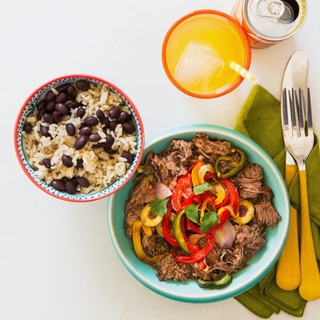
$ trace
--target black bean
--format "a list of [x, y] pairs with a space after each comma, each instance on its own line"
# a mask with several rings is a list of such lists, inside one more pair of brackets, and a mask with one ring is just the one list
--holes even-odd
[[109, 128], [110, 122], [110, 121], [107, 117], [102, 121], [100, 120], [102, 124], [106, 125], [105, 126], [104, 128]]
[[94, 142], [98, 142], [101, 138], [99, 134], [98, 133], [94, 133], [92, 134], [88, 137], [88, 139], [89, 141]]
[[132, 163], [134, 159], [134, 155], [128, 152], [123, 152], [122, 157], [126, 158], [128, 163]]
[[66, 126], [66, 130], [69, 136], [74, 136], [76, 132], [76, 130], [75, 126], [71, 123], [67, 123]]
[[67, 89], [70, 84], [69, 83], [66, 83], [62, 84], [55, 88], [58, 92], [66, 92]]
[[50, 133], [49, 132], [49, 127], [44, 126], [40, 125], [40, 131], [41, 135], [47, 137], [51, 137]]
[[58, 103], [60, 102], [61, 103], [65, 102], [67, 99], [66, 93], [62, 92], [55, 96], [55, 102]]
[[109, 111], [108, 115], [110, 119], [116, 119], [120, 116], [120, 112], [121, 112], [120, 108], [116, 106], [115, 106], [113, 107], [109, 110]]
[[37, 108], [38, 110], [46, 107], [47, 101], [46, 100], [42, 100], [37, 104]]
[[70, 109], [74, 109], [78, 107], [78, 103], [74, 100], [67, 100], [65, 103], [66, 106]]
[[92, 148], [96, 148], [94, 149], [99, 148], [104, 148], [105, 144], [104, 142], [100, 142], [100, 143], [93, 144], [92, 147]]
[[87, 188], [90, 184], [89, 180], [84, 177], [76, 177], [76, 180], [79, 185], [83, 187]]
[[67, 89], [67, 93], [66, 93], [68, 98], [70, 99], [74, 99], [76, 96], [77, 92], [74, 86], [70, 85], [69, 85]]
[[65, 115], [69, 114], [69, 110], [67, 106], [63, 103], [59, 102], [60, 103], [56, 103], [55, 106], [55, 110], [59, 112], [60, 112], [61, 115]]
[[125, 122], [123, 124], [122, 123], [123, 129], [126, 133], [131, 134], [135, 131], [135, 128], [133, 124], [129, 122]]
[[116, 128], [118, 124], [116, 121], [111, 121], [109, 124], [109, 128], [111, 131], [115, 131]]
[[116, 119], [118, 123], [122, 123], [126, 121], [128, 117], [128, 113], [125, 111], [121, 111], [121, 112], [119, 116], [120, 117], [116, 117], [118, 118]]
[[23, 131], [24, 131], [28, 134], [30, 134], [32, 131], [32, 125], [30, 123], [26, 122], [23, 127]]
[[43, 165], [47, 168], [51, 168], [51, 160], [49, 158], [45, 158], [44, 160], [43, 158]]
[[47, 112], [52, 113], [55, 109], [55, 104], [54, 100], [51, 100], [47, 102], [46, 107], [47, 108], [45, 108]]
[[93, 116], [88, 116], [90, 117], [87, 117], [84, 121], [86, 125], [91, 126], [96, 126], [99, 122], [97, 118]]
[[113, 150], [112, 148], [104, 148], [105, 152], [109, 154], [113, 154], [117, 153], [117, 150]]
[[79, 131], [80, 135], [85, 135], [83, 136], [87, 135], [90, 135], [92, 131], [92, 128], [89, 126], [84, 126], [82, 127], [81, 127]]
[[59, 123], [62, 119], [62, 114], [61, 116], [60, 112], [56, 111], [53, 111], [52, 114], [52, 119], [53, 119], [55, 123]]
[[55, 99], [55, 95], [53, 91], [49, 90], [46, 94], [45, 96], [45, 100], [48, 101], [53, 100]]
[[76, 168], [83, 168], [84, 167], [83, 164], [83, 159], [77, 159]]
[[41, 120], [43, 116], [43, 114], [47, 111], [43, 108], [41, 109], [39, 109], [37, 115], [37, 120]]
[[101, 109], [98, 109], [96, 112], [97, 117], [100, 121], [102, 124], [103, 122], [106, 118], [105, 114], [104, 113]]
[[44, 113], [42, 119], [43, 117], [43, 119], [46, 123], [51, 124], [52, 122], [52, 115], [49, 113]]
[[82, 118], [85, 114], [86, 112], [84, 108], [80, 107], [78, 108], [76, 113], [77, 117]]
[[75, 142], [74, 146], [76, 150], [80, 150], [81, 149], [87, 144], [87, 140], [86, 136], [83, 136], [83, 135], [79, 137]]
[[89, 90], [90, 86], [89, 82], [85, 80], [79, 80], [76, 82], [76, 86], [79, 90], [84, 91], [85, 91]]
[[72, 158], [71, 157], [67, 155], [63, 155], [61, 161], [62, 159], [62, 162], [65, 166], [69, 168], [73, 166]]
[[105, 148], [109, 149], [107, 148], [109, 148], [113, 145], [114, 141], [114, 137], [112, 135], [108, 134], [106, 135]]
[[61, 192], [65, 191], [65, 186], [63, 182], [59, 180], [55, 179], [53, 180], [52, 180], [50, 185], [55, 189], [59, 191], [63, 191]]
[[66, 190], [69, 194], [75, 194], [77, 191], [77, 187], [76, 183], [73, 180], [69, 179], [71, 180], [67, 180], [64, 185]]

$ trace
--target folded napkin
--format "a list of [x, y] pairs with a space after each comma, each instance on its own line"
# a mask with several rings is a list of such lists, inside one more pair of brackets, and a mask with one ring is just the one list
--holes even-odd
[[[282, 174], [284, 174], [285, 162], [285, 150], [281, 125], [280, 102], [266, 90], [259, 85], [254, 85], [238, 117], [235, 129], [240, 132], [249, 137], [261, 146], [270, 156], [279, 168]], [[298, 289], [290, 291], [283, 290], [278, 287], [275, 280], [275, 266], [271, 271], [256, 285], [244, 293], [234, 298], [255, 314], [262, 318], [268, 318], [274, 313], [278, 314], [281, 310], [296, 317], [302, 317], [307, 302], [299, 295]], [[320, 159], [318, 141], [316, 136], [315, 144], [313, 149], [307, 160], [307, 176], [309, 203], [312, 230], [318, 262], [320, 266], [320, 190], [319, 177]], [[289, 193], [291, 204], [299, 210], [300, 202], [298, 172], [294, 178], [289, 188]]]

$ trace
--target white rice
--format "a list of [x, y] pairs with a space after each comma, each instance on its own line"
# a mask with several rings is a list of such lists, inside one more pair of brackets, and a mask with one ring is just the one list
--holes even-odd
[[[78, 186], [78, 193], [88, 193], [101, 190], [109, 186], [116, 180], [122, 177], [130, 166], [126, 159], [120, 155], [125, 151], [136, 154], [136, 133], [128, 134], [123, 131], [121, 125], [118, 125], [114, 132], [107, 129], [106, 133], [111, 134], [114, 138], [114, 144], [111, 148], [118, 151], [114, 154], [110, 155], [105, 152], [103, 148], [92, 148], [93, 143], [88, 141], [84, 148], [77, 150], [74, 147], [75, 140], [80, 136], [77, 132], [75, 136], [69, 136], [66, 131], [66, 123], [73, 123], [78, 132], [82, 121], [76, 114], [77, 109], [73, 109], [71, 114], [63, 117], [62, 121], [58, 124], [54, 123], [49, 125], [42, 120], [38, 121], [35, 114], [25, 120], [33, 125], [33, 130], [29, 135], [23, 131], [25, 151], [31, 166], [35, 169], [38, 176], [48, 184], [54, 179], [61, 179], [65, 177], [70, 179], [74, 177], [84, 177], [88, 179], [90, 183], [89, 187], [85, 188]], [[86, 110], [86, 113], [83, 119], [91, 115], [96, 115], [96, 110], [101, 109], [107, 115], [109, 110], [114, 106], [119, 106], [122, 110], [127, 111], [130, 115], [130, 110], [127, 105], [122, 106], [122, 100], [119, 95], [111, 91], [105, 86], [98, 86], [91, 83], [89, 91], [77, 93], [76, 102], [81, 102]], [[97, 126], [92, 127], [93, 129], [92, 133], [98, 133], [101, 137], [100, 142], [104, 142], [106, 135], [103, 131], [103, 126], [100, 122]], [[63, 155], [71, 156], [74, 167], [68, 168], [63, 164], [61, 159]], [[45, 126], [49, 126], [49, 132], [52, 138], [41, 136], [40, 129], [40, 125]], [[49, 169], [42, 164], [45, 158], [51, 159], [51, 168]], [[76, 168], [77, 159], [82, 159], [84, 168]]]

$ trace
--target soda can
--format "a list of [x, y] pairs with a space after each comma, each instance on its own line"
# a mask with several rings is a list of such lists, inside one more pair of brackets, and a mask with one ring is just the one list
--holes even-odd
[[302, 27], [306, 17], [306, 0], [287, 0], [283, 1], [277, 0], [238, 0], [233, 7], [230, 15], [237, 20], [242, 26], [248, 35], [252, 48], [267, 48], [291, 37]]

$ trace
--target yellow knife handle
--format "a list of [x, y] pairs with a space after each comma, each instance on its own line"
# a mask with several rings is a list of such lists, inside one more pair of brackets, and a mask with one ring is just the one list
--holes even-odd
[[[300, 285], [301, 279], [300, 263], [299, 254], [299, 248], [297, 214], [297, 210], [291, 206], [290, 209], [290, 224], [288, 236], [285, 246], [278, 261], [276, 271], [276, 280], [277, 284], [281, 289], [289, 291], [296, 289]], [[285, 170], [285, 181], [288, 188], [297, 170], [297, 165], [286, 165]]]
[[314, 300], [320, 298], [320, 276], [317, 262], [315, 252], [311, 228], [308, 199], [306, 171], [299, 170], [300, 190], [301, 214], [301, 243], [300, 247], [301, 259], [301, 283], [299, 288], [299, 292], [302, 298], [306, 300]]

